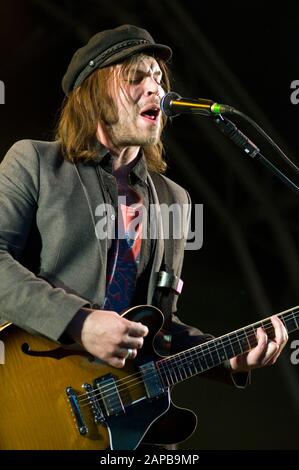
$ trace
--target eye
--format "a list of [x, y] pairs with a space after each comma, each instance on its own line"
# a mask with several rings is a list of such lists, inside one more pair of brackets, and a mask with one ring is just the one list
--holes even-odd
[[142, 78], [130, 78], [132, 79], [128, 79], [129, 84], [139, 84], [142, 80]]
[[144, 75], [140, 73], [136, 72], [138, 73], [134, 73], [130, 74], [126, 77], [126, 81], [131, 85], [136, 85], [142, 82]]

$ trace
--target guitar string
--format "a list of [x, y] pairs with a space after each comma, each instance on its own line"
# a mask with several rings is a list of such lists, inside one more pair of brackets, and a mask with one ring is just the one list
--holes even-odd
[[[102, 400], [110, 400], [110, 406], [111, 404], [111, 400], [117, 399], [117, 402], [122, 403], [123, 406], [127, 406], [131, 402], [126, 402], [126, 397], [140, 386], [144, 386], [144, 379], [139, 373], [139, 378], [137, 375], [135, 378], [129, 377], [126, 383], [124, 383], [122, 387], [118, 387], [115, 391], [116, 386], [108, 386], [104, 397], [103, 394], [103, 390], [98, 390], [93, 393], [93, 399], [97, 403], [92, 403], [89, 397], [79, 400], [81, 408], [95, 404], [102, 410], [103, 404], [99, 403], [99, 398]], [[194, 363], [198, 358], [197, 357], [188, 359], [184, 358], [180, 359], [181, 364], [177, 363], [173, 365], [171, 369], [164, 366], [163, 363], [152, 373], [148, 374], [147, 379], [153, 378], [157, 372], [162, 379], [162, 382], [165, 387], [167, 381], [167, 386], [165, 390], [176, 383], [181, 382], [189, 378], [185, 371], [185, 376], [183, 377], [179, 367], [188, 365], [191, 372], [190, 377], [203, 372], [217, 365], [217, 364], [203, 368], [200, 363], [200, 371]], [[190, 367], [190, 359], [193, 360]], [[147, 398], [144, 394], [142, 398]]]
[[[168, 383], [167, 374], [167, 362], [174, 362], [172, 368], [178, 367], [190, 363], [191, 355], [193, 350], [199, 348], [201, 349], [205, 347], [206, 351], [197, 351], [195, 359], [204, 358], [217, 350], [217, 347], [209, 348], [208, 343], [210, 342], [215, 342], [219, 337], [208, 342], [198, 346], [195, 346], [186, 351], [173, 355], [168, 358], [163, 358], [157, 362], [159, 365], [159, 370], [165, 374]], [[119, 393], [132, 386], [132, 382], [136, 386], [144, 382], [138, 379], [142, 376], [141, 372], [138, 372], [127, 377], [125, 377], [114, 382], [113, 386], [110, 384], [104, 385], [100, 390], [93, 392], [93, 398], [94, 398], [105, 393], [105, 398], [108, 398], [116, 393]], [[251, 325], [236, 331], [243, 331], [243, 339], [246, 338], [249, 343], [251, 348], [250, 340], [254, 339], [256, 341], [255, 331], [248, 336], [244, 330], [253, 327], [253, 325]], [[86, 405], [90, 404], [90, 399], [86, 393], [78, 395], [78, 401], [82, 402], [87, 401]], [[266, 332], [274, 329], [272, 323], [268, 323], [267, 325], [263, 325]], [[232, 341], [228, 339], [227, 344], [233, 345], [234, 344], [240, 343], [239, 339]], [[282, 320], [287, 322], [291, 317], [294, 317], [294, 313], [291, 313]], [[262, 322], [258, 322], [255, 324], [267, 323], [267, 319]], [[209, 366], [206, 360], [205, 361], [208, 366], [207, 370], [213, 367]], [[156, 373], [156, 369], [152, 374], [153, 377]], [[118, 385], [125, 386], [119, 389]], [[180, 356], [178, 361], [176, 356]], [[117, 392], [115, 392], [115, 387], [117, 387]], [[187, 353], [190, 357], [186, 358]], [[225, 344], [223, 340], [222, 342], [223, 346]], [[149, 374], [147, 378], [151, 378]], [[218, 355], [219, 359], [221, 360], [220, 356]], [[110, 389], [112, 393], [109, 394]], [[199, 373], [204, 371], [200, 371]]]
[[[160, 364], [160, 369], [166, 370], [167, 362], [173, 362], [177, 361], [172, 367], [180, 367], [186, 363], [190, 362], [191, 357], [185, 362], [186, 357], [181, 357], [187, 354], [188, 352], [190, 357], [192, 350], [199, 348], [195, 345], [194, 347], [189, 349], [189, 350], [178, 353], [168, 358], [164, 358], [156, 362]], [[107, 389], [106, 392], [109, 392], [109, 389], [115, 393], [115, 387], [119, 384], [128, 386], [127, 385], [141, 376], [140, 371], [128, 377], [125, 377], [114, 382], [113, 386], [110, 384], [105, 385], [96, 393], [94, 395], [102, 394], [105, 388]], [[218, 339], [217, 338], [198, 346], [201, 348], [205, 347], [206, 351], [196, 351], [197, 359], [201, 356], [205, 359], [209, 355], [214, 352], [217, 351], [217, 347], [209, 349], [208, 343], [213, 342]], [[243, 328], [237, 331], [243, 330], [244, 335], [243, 336], [243, 340], [246, 336], [247, 340], [256, 339], [255, 332], [248, 337]], [[86, 397], [86, 393], [82, 393], [84, 394], [78, 395], [78, 398], [81, 402], [85, 400], [89, 401], [89, 398], [81, 398], [82, 396]], [[268, 326], [264, 325], [264, 329], [269, 330], [273, 330], [272, 322], [267, 325]], [[239, 343], [238, 337], [237, 340], [233, 342], [229, 340], [228, 342], [231, 345]], [[176, 356], [182, 356], [178, 359], [182, 362], [180, 364], [177, 360]], [[124, 390], [118, 388], [118, 392]], [[290, 318], [283, 319], [286, 321]], [[293, 317], [293, 314], [288, 315]], [[208, 365], [207, 361], [204, 362]], [[155, 375], [156, 371], [152, 374]], [[251, 328], [254, 325], [250, 325]], [[208, 366], [208, 368], [214, 367]], [[126, 383], [120, 383], [126, 381]], [[107, 398], [110, 396], [108, 394]], [[264, 320], [264, 322], [268, 320]], [[218, 354], [219, 360], [220, 358]]]

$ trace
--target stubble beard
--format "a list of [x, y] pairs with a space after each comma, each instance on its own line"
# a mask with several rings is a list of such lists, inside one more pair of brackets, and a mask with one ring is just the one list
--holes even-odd
[[114, 126], [109, 128], [109, 136], [114, 145], [118, 147], [135, 146], [143, 146], [154, 145], [158, 143], [160, 139], [161, 133], [161, 123], [158, 129], [155, 128], [151, 131], [141, 130], [137, 128], [135, 134], [130, 128], [126, 128], [126, 126], [119, 126], [119, 128]]

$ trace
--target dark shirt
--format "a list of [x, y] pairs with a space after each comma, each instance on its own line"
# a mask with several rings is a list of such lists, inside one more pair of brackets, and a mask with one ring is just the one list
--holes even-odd
[[[152, 256], [154, 248], [154, 241], [150, 236], [150, 214], [149, 207], [152, 200], [151, 192], [147, 180], [148, 173], [145, 158], [141, 151], [136, 159], [136, 163], [131, 169], [128, 176], [128, 183], [130, 188], [137, 193], [139, 199], [140, 199], [148, 217], [146, 228], [147, 230], [147, 236], [142, 239], [140, 255], [137, 266], [137, 276], [134, 294], [131, 301], [131, 306], [146, 303], [146, 296], [149, 279]], [[113, 158], [109, 152], [104, 146], [99, 149], [99, 156], [100, 160], [97, 169], [103, 194], [103, 198], [106, 204], [110, 204], [114, 210], [116, 217], [118, 213], [118, 188], [117, 181], [113, 173]], [[108, 268], [114, 255], [115, 246], [112, 240], [108, 240]], [[111, 222], [117, 225], [117, 217]]]

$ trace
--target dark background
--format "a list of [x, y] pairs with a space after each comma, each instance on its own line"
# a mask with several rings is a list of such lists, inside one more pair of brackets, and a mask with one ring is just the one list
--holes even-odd
[[[173, 89], [183, 96], [208, 98], [232, 105], [251, 116], [265, 129], [295, 163], [299, 164], [297, 136], [299, 107], [291, 103], [291, 82], [299, 78], [298, 32], [299, 22], [299, 4], [295, 1], [285, 1], [278, 6], [265, 1], [227, 2], [204, 2], [164, 0], [125, 1], [87, 0], [82, 1], [14, 0], [8, 2], [0, 1], [0, 78], [5, 84], [5, 104], [0, 106], [0, 123], [1, 127], [0, 152], [1, 157], [15, 141], [25, 138], [51, 140], [58, 113], [63, 97], [60, 82], [72, 54], [97, 31], [127, 23], [147, 28], [157, 41], [171, 45], [174, 53], [172, 63]], [[188, 189], [194, 202], [204, 204], [204, 242], [201, 251], [187, 251], [183, 275], [185, 286], [179, 305], [181, 319], [217, 336], [296, 305], [299, 299], [298, 208], [298, 195], [288, 189], [257, 161], [250, 159], [219, 133], [211, 121], [204, 117], [180, 116], [169, 124], [165, 139], [170, 177]], [[194, 435], [181, 445], [181, 449], [298, 449], [299, 397], [299, 367], [290, 363], [291, 344], [299, 335], [294, 332], [279, 362], [273, 367], [254, 371], [252, 384], [245, 392], [226, 385], [195, 378], [175, 388], [174, 395], [177, 402], [196, 411], [199, 416], [199, 427]], [[299, 178], [243, 120], [235, 118], [237, 125], [262, 148], [262, 152], [298, 183]]]

